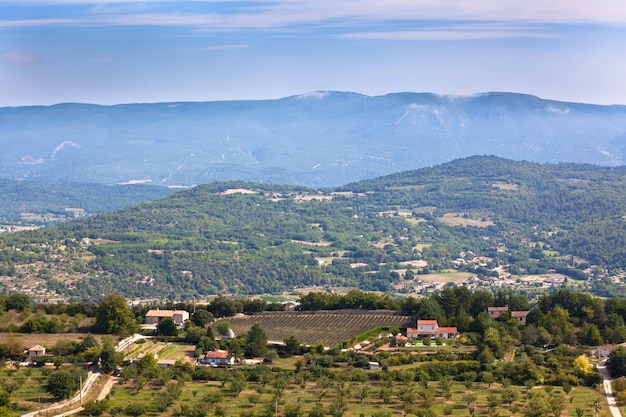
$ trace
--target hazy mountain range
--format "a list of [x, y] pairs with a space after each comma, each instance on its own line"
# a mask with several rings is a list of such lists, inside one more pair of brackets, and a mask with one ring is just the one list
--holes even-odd
[[472, 155], [494, 155], [511, 159], [538, 162], [578, 162], [612, 166], [624, 164], [626, 147], [626, 106], [604, 106], [550, 101], [527, 95], [508, 93], [491, 93], [461, 97], [430, 94], [401, 93], [372, 97], [353, 93], [318, 92], [275, 100], [133, 104], [109, 106], [74, 104], [0, 108], [0, 177], [41, 181], [114, 183], [139, 182], [162, 185], [190, 185], [221, 180], [240, 180], [313, 186], [331, 186], [437, 164]]

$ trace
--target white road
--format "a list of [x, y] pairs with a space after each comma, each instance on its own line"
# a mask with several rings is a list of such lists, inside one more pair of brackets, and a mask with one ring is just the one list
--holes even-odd
[[606, 359], [597, 365], [598, 371], [603, 375], [604, 379], [603, 385], [607, 400], [610, 411], [613, 417], [622, 417], [621, 411], [617, 405], [616, 400], [612, 392], [611, 383], [611, 378], [607, 368], [606, 367]]
[[[85, 397], [97, 378], [101, 376], [101, 370], [99, 369], [93, 372], [89, 372], [88, 377], [83, 383], [83, 387], [81, 391], [71, 398], [51, 405], [44, 409], [21, 415], [24, 417], [34, 417], [41, 413], [43, 415], [49, 415], [50, 412], [61, 408], [65, 408], [74, 404], [78, 404], [79, 407], [63, 413], [61, 414], [53, 415], [53, 417], [62, 417], [68, 415], [77, 413], [82, 410], [81, 404], [81, 399]], [[120, 341], [117, 345], [115, 349], [118, 352], [122, 352], [138, 339], [145, 338], [145, 336], [138, 334], [133, 335]], [[106, 384], [105, 389], [111, 390], [110, 384]], [[100, 393], [100, 398], [103, 398], [102, 393]], [[106, 396], [108, 392], [103, 395]]]

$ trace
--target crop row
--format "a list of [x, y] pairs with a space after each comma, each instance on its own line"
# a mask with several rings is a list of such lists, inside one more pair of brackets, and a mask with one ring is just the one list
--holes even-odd
[[412, 319], [408, 316], [373, 314], [333, 313], [321, 314], [293, 314], [288, 312], [283, 314], [263, 314], [248, 316], [231, 317], [227, 319], [235, 333], [239, 334], [247, 332], [254, 324], [258, 324], [266, 333], [269, 340], [281, 341], [293, 335], [301, 344], [316, 344], [321, 343], [327, 346], [332, 346], [355, 337], [373, 328], [384, 326], [406, 327], [411, 324]]

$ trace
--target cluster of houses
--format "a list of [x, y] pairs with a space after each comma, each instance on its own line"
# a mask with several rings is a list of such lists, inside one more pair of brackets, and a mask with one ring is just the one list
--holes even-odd
[[526, 319], [530, 311], [510, 311], [508, 305], [503, 307], [488, 307], [488, 312], [489, 316], [493, 319], [497, 319], [501, 317], [504, 313], [510, 313], [511, 317], [517, 320], [520, 325], [526, 325]]
[[[432, 339], [449, 339], [456, 338], [459, 334], [459, 333], [456, 327], [439, 327], [438, 320], [419, 320], [418, 318], [415, 328], [407, 328], [407, 338], [423, 338], [428, 337]], [[493, 319], [499, 319], [504, 313], [509, 313], [511, 317], [517, 320], [520, 325], [526, 325], [526, 321], [529, 311], [510, 311], [508, 306], [502, 307], [488, 307], [488, 314]]]

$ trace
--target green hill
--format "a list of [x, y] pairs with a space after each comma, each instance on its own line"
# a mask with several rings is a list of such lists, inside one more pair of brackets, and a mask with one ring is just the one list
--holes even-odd
[[473, 157], [434, 167], [412, 171], [325, 190], [235, 182], [208, 184], [186, 190], [157, 201], [65, 223], [54, 227], [4, 236], [0, 241], [0, 272], [6, 289], [28, 289], [41, 298], [58, 296], [97, 300], [114, 291], [130, 298], [195, 299], [214, 294], [248, 294], [275, 293], [310, 286], [356, 287], [366, 290], [410, 292], [423, 285], [422, 279], [435, 273], [477, 278], [476, 285], [489, 285], [531, 274], [557, 273], [581, 281], [590, 291], [613, 291], [606, 278], [619, 275], [626, 266], [625, 169], [571, 164], [540, 164], [510, 161], [494, 157]]

